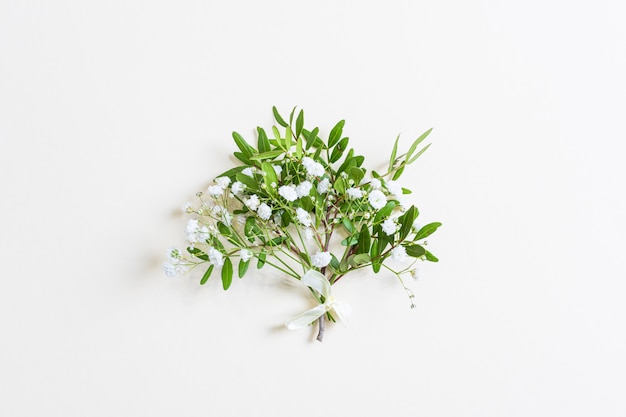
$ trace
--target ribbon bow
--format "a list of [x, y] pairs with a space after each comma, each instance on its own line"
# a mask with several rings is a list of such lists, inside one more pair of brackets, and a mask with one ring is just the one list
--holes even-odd
[[285, 326], [291, 330], [305, 327], [329, 311], [333, 310], [337, 318], [345, 324], [346, 318], [350, 311], [349, 307], [345, 304], [337, 302], [332, 295], [331, 285], [327, 278], [319, 272], [314, 270], [310, 270], [301, 278], [301, 282], [314, 290], [324, 297], [324, 303], [306, 311], [289, 321], [285, 322]]

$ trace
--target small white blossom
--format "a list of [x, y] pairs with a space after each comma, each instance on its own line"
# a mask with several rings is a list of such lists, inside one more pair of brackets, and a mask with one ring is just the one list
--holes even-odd
[[407, 257], [407, 255], [405, 247], [400, 245], [391, 250], [391, 254], [393, 261], [397, 262], [401, 262], [405, 260]]
[[363, 197], [363, 191], [357, 188], [351, 187], [346, 190], [346, 194], [352, 199], [355, 199]]
[[168, 261], [173, 264], [177, 264], [180, 260], [182, 256], [182, 254], [181, 250], [175, 247], [172, 247], [168, 250], [167, 255]]
[[209, 261], [219, 267], [223, 265], [224, 263], [223, 254], [218, 250], [212, 247], [209, 247], [207, 254], [209, 258]]
[[192, 205], [191, 202], [186, 202], [181, 208], [183, 212], [189, 213], [193, 211]]
[[247, 249], [241, 249], [239, 254], [242, 261], [245, 262], [246, 262], [253, 257], [253, 252]]
[[314, 233], [312, 229], [308, 228], [304, 230], [304, 240], [307, 242], [311, 241], [313, 239], [314, 235]]
[[231, 192], [235, 195], [237, 195], [243, 192], [245, 188], [244, 184], [238, 181], [237, 181], [233, 183], [231, 187]]
[[283, 169], [282, 168], [281, 166], [277, 165], [272, 165], [272, 169], [273, 168], [275, 172], [277, 177], [280, 177], [281, 174]]
[[244, 201], [245, 204], [250, 210], [255, 211], [258, 209], [260, 202], [258, 196], [254, 194]]
[[227, 188], [231, 181], [229, 177], [219, 177], [214, 180], [217, 185], [223, 189]]
[[327, 266], [330, 262], [332, 258], [330, 252], [317, 252], [317, 253], [311, 256], [311, 262], [313, 266], [321, 268]]
[[412, 278], [416, 280], [422, 277], [423, 275], [421, 266], [417, 265], [415, 268], [410, 271]]
[[171, 263], [167, 262], [166, 262], [162, 265], [165, 275], [168, 277], [175, 277], [179, 272], [179, 268]]
[[298, 222], [307, 227], [311, 226], [311, 215], [305, 210], [301, 208], [297, 208], [296, 211], [297, 218]]
[[284, 185], [286, 186], [281, 186], [278, 191], [279, 195], [280, 195], [286, 200], [290, 202], [292, 202], [298, 199], [298, 195], [296, 191], [296, 187], [292, 185]]
[[372, 178], [370, 181], [370, 186], [371, 186], [373, 190], [379, 190], [381, 187], [381, 182], [380, 180], [376, 178]]
[[187, 240], [192, 243], [194, 243], [198, 241], [196, 235], [198, 231], [199, 227], [198, 220], [194, 219], [190, 219], [187, 223], [186, 228]]
[[304, 157], [302, 160], [302, 164], [305, 168], [306, 169], [308, 174], [312, 176], [317, 177], [324, 175], [325, 171], [323, 166], [309, 157]]
[[396, 181], [390, 181], [385, 181], [385, 185], [390, 194], [397, 196], [402, 196], [403, 193], [402, 188]]
[[423, 226], [420, 221], [416, 219], [413, 223], [412, 227], [416, 232], [419, 231], [422, 227]]
[[207, 192], [210, 196], [214, 197], [218, 197], [222, 195], [225, 189], [218, 185], [212, 185], [207, 188]]
[[382, 229], [384, 233], [388, 235], [394, 235], [397, 229], [397, 226], [394, 220], [394, 219], [389, 218], [382, 223]]
[[257, 210], [257, 215], [263, 220], [267, 220], [270, 218], [272, 211], [271, 207], [266, 204], [267, 203], [263, 203], [261, 204], [260, 204]]
[[368, 200], [371, 206], [376, 210], [378, 210], [384, 207], [387, 203], [386, 197], [383, 192], [377, 189], [371, 192], [368, 197]]
[[330, 186], [330, 183], [328, 178], [324, 178], [323, 180], [318, 183], [317, 187], [317, 191], [319, 194], [323, 194], [327, 192]]
[[242, 172], [245, 176], [246, 175], [250, 177], [253, 177], [254, 171], [255, 173], [255, 168], [253, 167], [248, 167], [244, 169], [243, 168]]
[[296, 188], [296, 193], [299, 199], [301, 197], [308, 196], [310, 193], [312, 186], [311, 182], [307, 181], [303, 181], [303, 182], [299, 184]]
[[210, 236], [209, 229], [205, 226], [203, 226], [199, 228], [196, 234], [197, 241], [202, 242], [206, 241]]

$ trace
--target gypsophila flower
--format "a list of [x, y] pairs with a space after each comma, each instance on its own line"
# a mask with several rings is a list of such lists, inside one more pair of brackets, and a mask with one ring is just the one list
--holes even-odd
[[301, 208], [297, 208], [296, 211], [298, 222], [308, 228], [311, 224], [311, 217], [309, 213], [305, 210]]
[[303, 181], [303, 182], [299, 184], [296, 188], [296, 193], [299, 199], [300, 198], [309, 195], [309, 194], [311, 190], [312, 186], [311, 182], [307, 181]]
[[217, 266], [222, 266], [224, 263], [223, 254], [218, 250], [212, 247], [209, 247], [207, 254], [209, 258], [209, 262], [216, 265]]
[[402, 196], [403, 193], [402, 188], [396, 181], [390, 181], [385, 181], [385, 185], [390, 194], [391, 194], [397, 197], [398, 196]]
[[167, 255], [168, 261], [172, 263], [172, 264], [176, 264], [180, 261], [182, 254], [181, 250], [175, 247], [172, 247], [168, 250]]
[[394, 220], [395, 219], [388, 218], [390, 219], [385, 220], [381, 225], [383, 232], [388, 235], [394, 235], [397, 229], [397, 226]]
[[257, 211], [257, 215], [263, 220], [268, 220], [271, 216], [272, 210], [270, 206], [269, 206], [265, 203], [261, 203], [258, 208]]
[[383, 192], [377, 189], [375, 189], [369, 194], [368, 199], [370, 205], [376, 210], [378, 210], [384, 207], [387, 203], [386, 197]]
[[331, 253], [327, 251], [325, 252], [318, 252], [315, 254], [311, 256], [311, 263], [314, 267], [318, 267], [321, 268], [327, 266], [330, 262], [332, 258]]
[[212, 185], [207, 188], [207, 194], [208, 194], [213, 197], [218, 197], [222, 195], [225, 189], [218, 185]]
[[406, 260], [407, 256], [406, 250], [404, 246], [399, 245], [392, 249], [391, 252], [392, 259], [396, 262], [401, 262], [405, 260]]
[[346, 190], [346, 194], [347, 194], [349, 198], [354, 199], [361, 198], [363, 195], [363, 191], [357, 188], [351, 187]]
[[179, 268], [171, 263], [167, 262], [166, 262], [162, 265], [165, 275], [168, 277], [174, 277], [179, 274]]
[[190, 219], [187, 223], [186, 228], [187, 240], [192, 243], [198, 242], [197, 241], [197, 237], [196, 235], [198, 231], [199, 227], [198, 220], [194, 219]]
[[325, 194], [328, 190], [330, 186], [330, 183], [328, 178], [324, 178], [323, 180], [318, 183], [317, 188], [317, 192], [320, 194]]
[[241, 249], [239, 254], [242, 261], [245, 262], [246, 262], [253, 257], [253, 252], [247, 249]]
[[412, 226], [412, 227], [416, 233], [418, 231], [422, 228], [422, 225], [420, 221], [416, 219], [413, 223]]
[[193, 211], [192, 204], [190, 202], [186, 202], [181, 208], [183, 212], [188, 213], [192, 212]]
[[282, 168], [281, 166], [277, 165], [272, 165], [272, 167], [274, 170], [277, 177], [280, 177], [281, 174], [283, 169]]
[[298, 199], [298, 195], [296, 191], [296, 187], [292, 185], [284, 185], [286, 186], [281, 186], [278, 191], [279, 195], [283, 197], [286, 201], [292, 202]]
[[223, 189], [227, 188], [231, 181], [229, 177], [219, 177], [214, 180], [217, 185]]
[[421, 266], [417, 265], [415, 268], [410, 271], [410, 273], [413, 279], [417, 280], [423, 276], [421, 275], [423, 275]]
[[233, 183], [231, 187], [231, 192], [235, 195], [237, 195], [243, 192], [245, 188], [244, 184], [238, 181], [237, 181]]
[[381, 187], [381, 182], [380, 180], [376, 178], [372, 178], [369, 182], [373, 190], [379, 190]]
[[244, 201], [245, 204], [250, 210], [255, 211], [258, 209], [260, 202], [258, 196], [254, 194]]
[[308, 174], [312, 176], [317, 177], [324, 175], [325, 171], [324, 172], [324, 167], [318, 162], [314, 161], [312, 158], [308, 157], [304, 157], [302, 160], [302, 164], [305, 168]]
[[245, 175], [250, 176], [248, 177], [253, 177], [253, 176], [255, 169], [254, 167], [248, 167], [244, 169], [241, 172]]
[[210, 236], [209, 229], [205, 226], [203, 226], [198, 229], [196, 236], [197, 241], [199, 242], [203, 242], [207, 240]]
[[311, 241], [313, 239], [314, 235], [314, 233], [312, 229], [308, 228], [304, 230], [304, 240], [307, 242]]

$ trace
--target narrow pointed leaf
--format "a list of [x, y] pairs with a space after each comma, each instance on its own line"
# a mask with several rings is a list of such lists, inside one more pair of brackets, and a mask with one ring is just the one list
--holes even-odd
[[274, 117], [278, 124], [282, 126], [283, 127], [287, 127], [288, 125], [280, 115], [278, 112], [277, 108], [274, 106], [273, 105], [272, 109]]
[[210, 277], [212, 272], [214, 268], [214, 264], [213, 264], [211, 265], [210, 265], [203, 275], [201, 279], [200, 284], [203, 285], [207, 282]]
[[233, 267], [232, 262], [229, 258], [225, 258], [224, 264], [222, 267], [221, 277], [222, 279], [223, 289], [226, 290], [229, 288], [232, 282], [233, 274]]

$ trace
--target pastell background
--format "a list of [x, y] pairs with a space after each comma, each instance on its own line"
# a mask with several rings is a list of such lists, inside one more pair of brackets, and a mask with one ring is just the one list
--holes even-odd
[[[437, 416], [626, 416], [625, 245], [624, 155], [626, 95], [626, 34], [623, 5], [616, 1], [316, 1], [0, 1], [0, 254], [0, 415], [7, 416]], [[280, 323], [311, 305], [305, 292], [272, 273], [250, 275], [224, 293], [217, 278], [200, 288], [196, 275], [167, 280], [160, 268], [166, 248], [183, 243], [185, 221], [178, 208], [231, 163], [233, 129], [250, 138], [256, 125], [270, 127], [272, 104], [287, 112], [296, 105], [304, 109], [306, 120], [326, 131], [344, 117], [347, 133], [372, 168], [384, 163], [396, 134], [401, 133], [405, 145], [431, 126], [433, 146], [406, 175], [424, 220], [439, 220], [445, 225], [430, 241], [441, 262], [424, 268], [425, 276], [412, 284], [418, 307], [411, 311], [403, 291], [391, 276], [350, 276], [336, 287], [336, 296], [353, 307], [350, 327], [329, 327], [324, 344], [315, 343], [313, 329], [289, 332]]]

